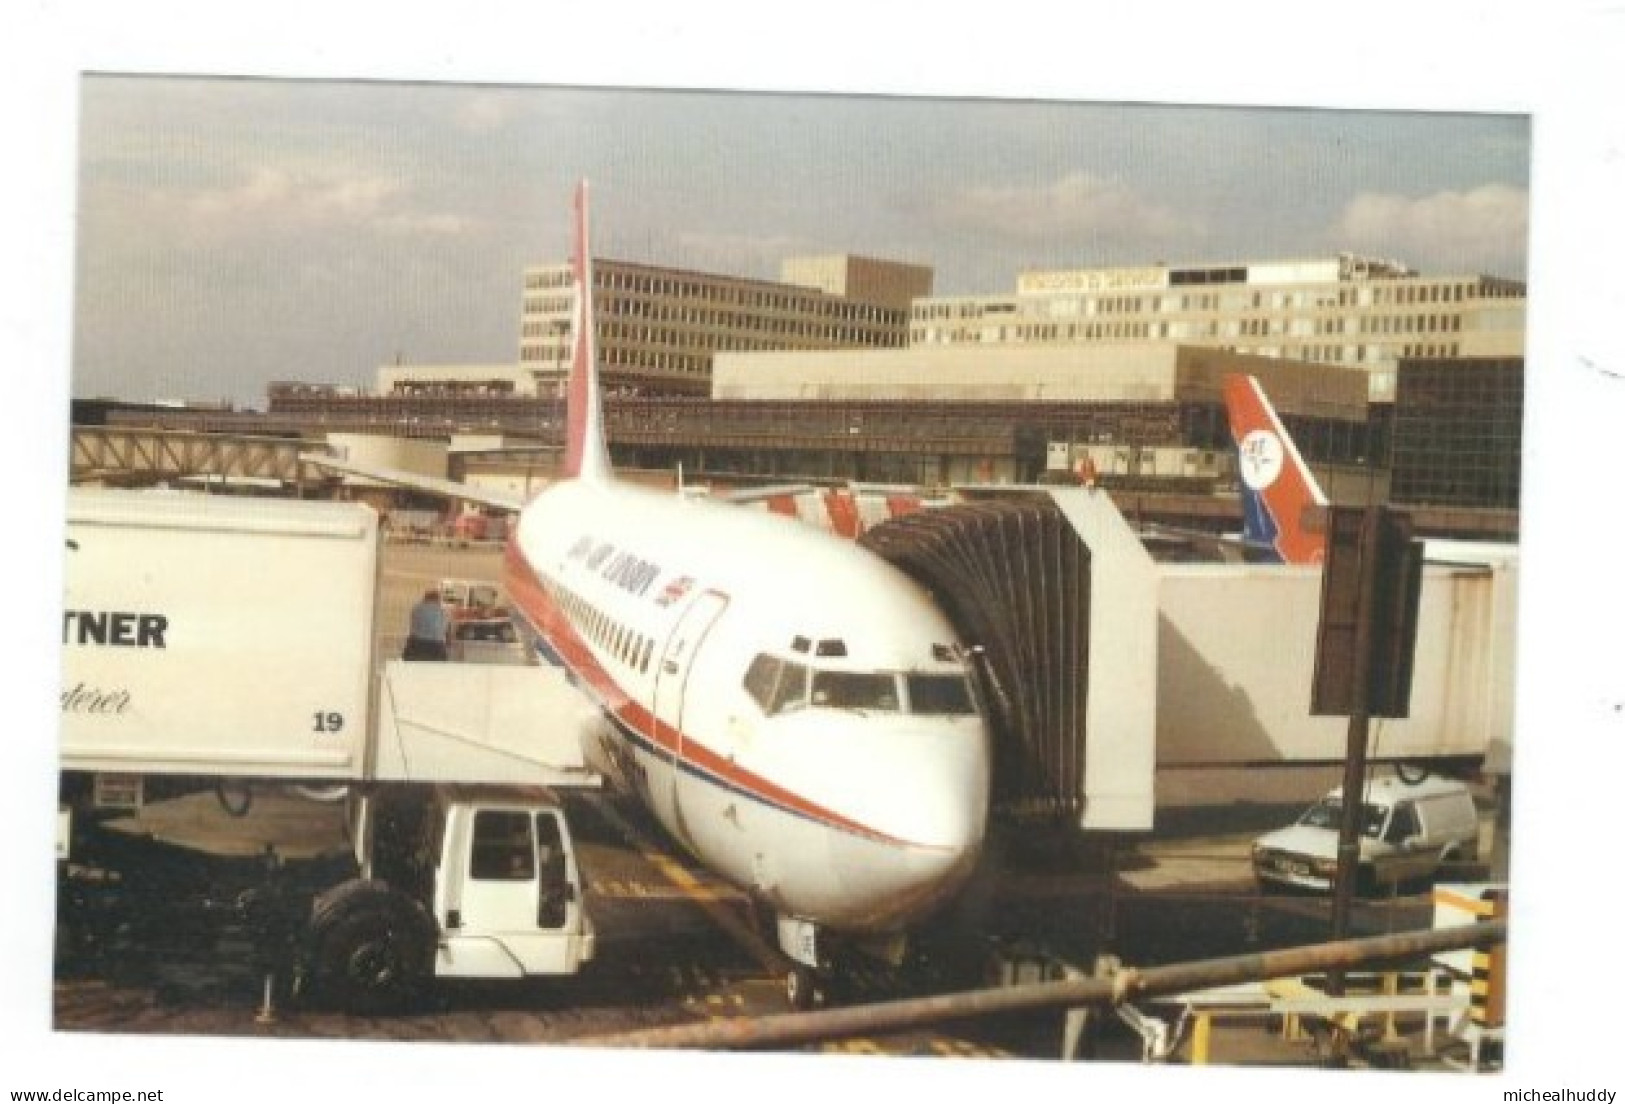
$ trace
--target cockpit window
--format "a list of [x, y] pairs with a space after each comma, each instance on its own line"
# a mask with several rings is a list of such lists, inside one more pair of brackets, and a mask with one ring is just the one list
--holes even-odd
[[814, 668], [769, 654], [759, 654], [748, 666], [742, 686], [768, 717], [807, 707], [894, 713], [905, 712], [926, 715], [970, 715], [976, 710], [968, 680], [963, 674], [942, 674], [842, 671]]
[[745, 689], [765, 712], [769, 710], [784, 663], [780, 659], [764, 654], [755, 657], [747, 670], [743, 684]]
[[776, 690], [766, 711], [770, 714], [775, 714], [805, 707], [808, 696], [807, 689], [808, 669], [800, 664], [785, 662]]
[[967, 680], [962, 675], [941, 675], [911, 674], [906, 676], [910, 712], [917, 714], [940, 715], [956, 715], [973, 714], [975, 709]]
[[745, 689], [767, 715], [771, 715], [803, 707], [807, 701], [807, 667], [769, 655], [763, 654], [756, 656], [747, 670], [743, 684]]
[[897, 712], [901, 708], [896, 675], [815, 670], [812, 677], [811, 704], [816, 707]]

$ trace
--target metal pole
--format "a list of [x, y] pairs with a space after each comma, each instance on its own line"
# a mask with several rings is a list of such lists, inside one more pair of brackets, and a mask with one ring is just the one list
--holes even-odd
[[1092, 1004], [1121, 1004], [1138, 999], [1191, 992], [1231, 984], [1350, 968], [1375, 962], [1415, 959], [1443, 951], [1505, 942], [1507, 920], [1498, 919], [1476, 924], [1331, 943], [1137, 970], [1128, 968], [1107, 979], [1090, 978], [943, 995], [816, 1012], [724, 1020], [575, 1040], [578, 1044], [625, 1047], [713, 1049], [742, 1049], [799, 1046], [837, 1038], [898, 1032], [942, 1023], [1006, 1013], [1069, 1009]]
[[[1342, 817], [1339, 834], [1335, 888], [1332, 904], [1331, 936], [1334, 941], [1347, 938], [1358, 867], [1369, 722], [1369, 687], [1371, 666], [1372, 626], [1379, 528], [1378, 509], [1368, 497], [1363, 515], [1359, 545], [1360, 555], [1350, 710], [1347, 732], [1347, 746], [1342, 788]], [[1342, 975], [1335, 972], [1329, 980], [1328, 991], [1335, 995], [1342, 995]]]

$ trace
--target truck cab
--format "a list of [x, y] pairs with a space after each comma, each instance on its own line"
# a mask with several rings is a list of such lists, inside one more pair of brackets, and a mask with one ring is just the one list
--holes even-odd
[[452, 786], [392, 786], [366, 802], [356, 836], [361, 876], [327, 890], [312, 903], [304, 973], [320, 998], [359, 1012], [387, 1012], [408, 1005], [430, 978], [504, 979], [573, 974], [595, 955], [595, 931], [585, 906], [583, 884], [567, 820], [555, 795], [540, 788]]
[[456, 802], [447, 807], [440, 859], [434, 890], [434, 915], [441, 932], [435, 964], [435, 976], [493, 978], [574, 973], [594, 953], [594, 933], [584, 907], [579, 871], [563, 812], [553, 804], [489, 798]]

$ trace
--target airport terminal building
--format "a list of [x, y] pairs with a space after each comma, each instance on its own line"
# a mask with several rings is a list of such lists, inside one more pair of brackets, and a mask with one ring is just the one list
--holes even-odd
[[1012, 295], [917, 299], [910, 314], [910, 348], [1003, 345], [1190, 344], [1242, 353], [1358, 368], [1371, 375], [1371, 397], [1378, 402], [1393, 399], [1397, 362], [1409, 358], [1502, 358], [1523, 356], [1526, 288], [1522, 282], [1488, 276], [1423, 276], [1399, 263], [1342, 255], [1335, 258], [1177, 267], [1163, 264], [1024, 273]]
[[[626, 394], [708, 395], [713, 355], [723, 351], [771, 349], [800, 350], [871, 347], [896, 348], [906, 344], [910, 303], [932, 291], [933, 273], [930, 267], [845, 255], [786, 259], [780, 283], [606, 259], [594, 260], [593, 273], [599, 364], [606, 387]], [[564, 264], [525, 271], [518, 359], [542, 394], [561, 394], [570, 351], [574, 299], [572, 266]]]
[[[1446, 531], [1507, 537], [1515, 532], [1521, 456], [1524, 288], [1495, 277], [1425, 277], [1401, 265], [1352, 257], [1205, 267], [1146, 266], [1026, 273], [1012, 296], [932, 298], [929, 268], [842, 255], [786, 261], [778, 283], [609, 260], [594, 263], [607, 428], [618, 465], [728, 480], [801, 478], [921, 484], [1029, 481], [1087, 468], [1116, 491], [1183, 498], [1177, 510], [1202, 512], [1234, 479], [1219, 380], [1230, 371], [1257, 375], [1334, 501], [1393, 496], [1396, 503], [1453, 511]], [[307, 435], [337, 432], [535, 443], [534, 457], [467, 457], [467, 466], [520, 466], [508, 475], [527, 482], [546, 473], [563, 431], [561, 399], [574, 306], [568, 265], [527, 270], [519, 362], [493, 365], [387, 365], [378, 369], [374, 391], [304, 382], [273, 384], [265, 414], [205, 410], [113, 413], [109, 421], [220, 433]]]

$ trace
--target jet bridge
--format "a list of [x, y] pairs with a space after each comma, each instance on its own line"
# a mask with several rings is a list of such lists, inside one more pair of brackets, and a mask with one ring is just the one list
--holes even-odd
[[895, 518], [868, 531], [859, 541], [929, 589], [975, 653], [977, 679], [994, 737], [994, 804], [1000, 813], [1066, 822], [1096, 830], [1142, 830], [1151, 827], [1155, 754], [1156, 619], [1133, 613], [1156, 608], [1156, 567], [1108, 497], [1095, 491], [1069, 489], [1013, 491], [962, 489], [965, 502]]
[[[1319, 610], [1320, 569], [1274, 565], [1162, 565], [1158, 590], [1157, 761], [1165, 777], [1281, 765], [1338, 765], [1346, 754], [1347, 718], [1310, 714], [1310, 693]], [[1493, 547], [1459, 553], [1451, 562], [1429, 562], [1423, 574], [1408, 717], [1372, 720], [1368, 757], [1375, 762], [1428, 763], [1441, 768], [1480, 765], [1493, 774], [1508, 770], [1512, 737], [1517, 553]]]

